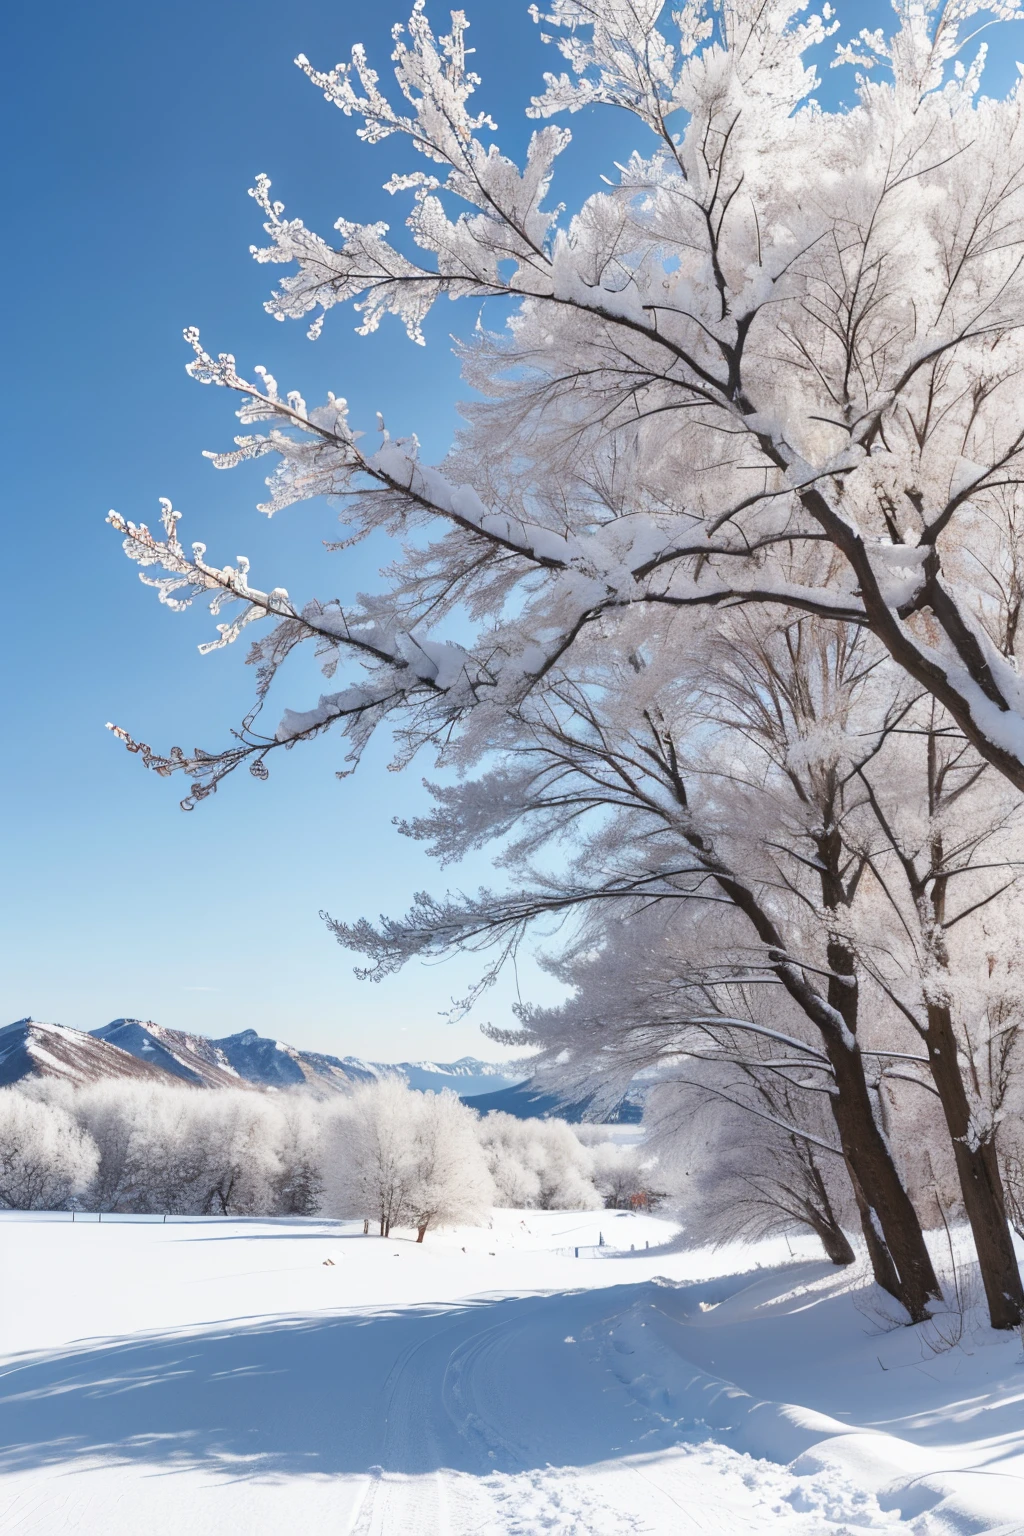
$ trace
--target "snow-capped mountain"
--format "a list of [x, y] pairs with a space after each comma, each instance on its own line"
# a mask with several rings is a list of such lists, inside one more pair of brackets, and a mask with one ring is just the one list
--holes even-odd
[[376, 1074], [353, 1059], [342, 1059], [321, 1053], [302, 1051], [284, 1042], [260, 1035], [253, 1029], [248, 1029], [210, 1043], [221, 1052], [237, 1074], [247, 1082], [264, 1087], [279, 1088], [306, 1086], [318, 1092], [345, 1091], [360, 1082], [371, 1080]]
[[109, 1078], [126, 1078], [141, 1081], [166, 1080], [159, 1067], [112, 1043], [76, 1029], [29, 1019], [24, 1019], [0, 1029], [0, 1086], [8, 1086], [29, 1077], [57, 1078], [77, 1086]]
[[0, 1087], [28, 1076], [61, 1076], [72, 1082], [91, 1082], [106, 1077], [171, 1078], [197, 1086], [284, 1089], [304, 1086], [321, 1095], [347, 1091], [358, 1084], [391, 1076], [402, 1077], [413, 1089], [437, 1091], [449, 1087], [462, 1096], [493, 1092], [522, 1081], [524, 1075], [512, 1067], [465, 1057], [453, 1063], [419, 1062], [381, 1063], [302, 1050], [249, 1029], [218, 1039], [176, 1030], [151, 1021], [121, 1018], [88, 1033], [73, 1028], [24, 1020], [0, 1030]]
[[91, 1032], [90, 1038], [107, 1042], [136, 1058], [187, 1083], [212, 1087], [235, 1087], [244, 1086], [240, 1076], [216, 1043], [205, 1037], [167, 1028], [153, 1022], [130, 1019], [119, 1019]]
[[187, 1081], [213, 1086], [306, 1087], [320, 1093], [347, 1091], [357, 1084], [390, 1076], [402, 1076], [414, 1089], [439, 1091], [448, 1086], [461, 1095], [493, 1091], [522, 1080], [512, 1069], [466, 1057], [450, 1064], [427, 1062], [382, 1063], [303, 1050], [250, 1029], [218, 1039], [189, 1034], [150, 1022], [122, 1019], [92, 1032], [93, 1036], [113, 1043], [136, 1056]]
[[348, 1070], [357, 1071], [376, 1077], [398, 1075], [404, 1077], [410, 1087], [417, 1090], [437, 1092], [449, 1087], [462, 1097], [497, 1091], [522, 1082], [527, 1075], [512, 1064], [489, 1063], [467, 1055], [450, 1064], [426, 1061], [386, 1064], [370, 1062], [354, 1057], [344, 1057], [341, 1062]]
[[[463, 1101], [471, 1108], [482, 1114], [500, 1110], [518, 1119], [557, 1118], [572, 1123], [579, 1123], [586, 1119], [592, 1103], [592, 1094], [579, 1097], [572, 1093], [559, 1095], [538, 1079], [526, 1079], [511, 1086], [472, 1095], [462, 1094]], [[602, 1112], [601, 1123], [639, 1124], [643, 1114], [643, 1088], [634, 1084], [615, 1106]]]

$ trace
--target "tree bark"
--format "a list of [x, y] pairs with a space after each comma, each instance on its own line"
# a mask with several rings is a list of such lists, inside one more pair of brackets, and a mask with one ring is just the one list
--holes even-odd
[[854, 958], [844, 943], [832, 940], [827, 949], [830, 974], [826, 1001], [807, 981], [796, 964], [788, 958], [779, 933], [743, 883], [719, 875], [718, 884], [750, 918], [766, 945], [775, 973], [789, 994], [818, 1030], [836, 1081], [829, 1103], [854, 1188], [874, 1279], [903, 1305], [914, 1323], [928, 1319], [928, 1302], [942, 1296], [916, 1211], [903, 1185], [888, 1144], [876, 1122], [856, 1033], [859, 996]]
[[1024, 1319], [1024, 1288], [1009, 1226], [995, 1146], [991, 1138], [976, 1142], [970, 1131], [970, 1107], [961, 1072], [956, 1039], [949, 1008], [941, 1003], [927, 1006], [928, 1028], [926, 1039], [929, 1063], [950, 1135], [965, 1209], [974, 1239], [992, 1327], [998, 1329], [1016, 1329]]
[[928, 1301], [939, 1298], [941, 1293], [915, 1208], [900, 1179], [889, 1148], [875, 1120], [860, 1051], [855, 1042], [849, 1045], [825, 1038], [826, 1051], [835, 1073], [837, 1089], [831, 1100], [833, 1115], [852, 1180], [875, 1280], [905, 1307], [914, 1323], [928, 1318]]
[[417, 1243], [423, 1243], [427, 1229], [426, 1225], [418, 1227], [417, 1232]]
[[[927, 1303], [942, 1296], [917, 1213], [895, 1165], [889, 1142], [878, 1125], [856, 1036], [859, 1019], [859, 987], [855, 955], [843, 938], [832, 934], [825, 948], [830, 972], [827, 989], [828, 1003], [845, 1025], [845, 1037], [834, 1031], [823, 1033], [823, 1043], [834, 1074], [836, 1091], [832, 1098], [833, 1114], [846, 1160], [851, 1169], [861, 1222], [876, 1281], [902, 1303], [915, 1323], [928, 1318]], [[841, 873], [844, 848], [841, 835], [831, 810], [818, 842], [823, 905], [837, 913], [849, 904]]]

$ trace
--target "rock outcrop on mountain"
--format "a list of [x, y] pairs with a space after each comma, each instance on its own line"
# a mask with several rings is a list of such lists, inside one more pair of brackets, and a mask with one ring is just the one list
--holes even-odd
[[248, 1082], [265, 1087], [282, 1088], [305, 1086], [320, 1093], [347, 1091], [359, 1082], [370, 1081], [378, 1074], [353, 1058], [342, 1059], [326, 1054], [300, 1050], [284, 1042], [260, 1035], [251, 1028], [213, 1042], [238, 1074]]

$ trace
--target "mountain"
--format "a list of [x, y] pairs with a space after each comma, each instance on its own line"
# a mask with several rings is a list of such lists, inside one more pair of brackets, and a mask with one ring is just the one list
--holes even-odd
[[183, 1080], [207, 1086], [255, 1086], [267, 1088], [307, 1087], [320, 1094], [349, 1090], [356, 1084], [399, 1075], [414, 1089], [439, 1091], [447, 1086], [463, 1096], [503, 1088], [522, 1079], [510, 1068], [465, 1057], [451, 1064], [428, 1062], [375, 1063], [351, 1056], [341, 1057], [301, 1050], [282, 1041], [262, 1036], [250, 1028], [221, 1039], [209, 1039], [140, 1020], [122, 1019], [91, 1032], [93, 1037], [113, 1044]]
[[[482, 1114], [492, 1111], [502, 1111], [521, 1119], [554, 1117], [573, 1123], [581, 1123], [591, 1102], [591, 1095], [575, 1102], [568, 1102], [535, 1086], [531, 1079], [497, 1091], [472, 1095], [462, 1095], [463, 1103]], [[643, 1112], [642, 1096], [632, 1088], [611, 1111], [602, 1116], [602, 1123], [640, 1123]]]
[[69, 1027], [24, 1019], [0, 1029], [0, 1087], [9, 1086], [30, 1077], [56, 1078], [78, 1086], [109, 1078], [132, 1079], [138, 1081], [166, 1080], [160, 1069], [117, 1045]]
[[[513, 1065], [489, 1063], [467, 1056], [449, 1064], [426, 1061], [384, 1063], [301, 1050], [250, 1029], [216, 1040], [136, 1019], [118, 1019], [89, 1033], [68, 1027], [25, 1019], [0, 1030], [0, 1088], [30, 1077], [60, 1078], [76, 1086], [116, 1077], [151, 1082], [172, 1080], [208, 1088], [286, 1089], [304, 1087], [322, 1096], [348, 1091], [362, 1083], [398, 1076], [418, 1091], [454, 1090], [467, 1105], [482, 1113], [497, 1109], [521, 1118], [556, 1116], [574, 1122], [582, 1121], [591, 1101], [566, 1102], [527, 1079]], [[636, 1088], [606, 1117], [607, 1121], [639, 1122], [643, 1108]]]
[[404, 1077], [410, 1087], [417, 1090], [438, 1092], [448, 1087], [463, 1097], [483, 1094], [508, 1088], [524, 1080], [525, 1074], [509, 1064], [495, 1064], [466, 1056], [452, 1063], [438, 1063], [427, 1061], [387, 1064], [368, 1062], [359, 1058], [345, 1057], [342, 1062], [348, 1068], [362, 1070], [375, 1077], [398, 1075]]
[[134, 1058], [190, 1084], [212, 1087], [236, 1087], [245, 1086], [239, 1073], [219, 1048], [219, 1044], [204, 1037], [170, 1029], [155, 1023], [133, 1019], [118, 1019], [91, 1032], [90, 1038], [107, 1042], [130, 1054]]
[[284, 1042], [261, 1036], [252, 1028], [210, 1043], [222, 1051], [234, 1070], [249, 1083], [276, 1088], [307, 1086], [319, 1092], [345, 1091], [361, 1082], [372, 1081], [378, 1074], [353, 1058], [342, 1059], [321, 1053], [302, 1051]]
[[122, 1017], [87, 1034], [77, 1029], [25, 1019], [0, 1030], [0, 1087], [30, 1076], [57, 1076], [78, 1084], [110, 1077], [130, 1077], [147, 1081], [175, 1079], [194, 1086], [277, 1089], [305, 1087], [322, 1096], [347, 1091], [359, 1084], [397, 1076], [419, 1091], [439, 1091], [448, 1087], [463, 1097], [506, 1089], [523, 1079], [514, 1068], [464, 1057], [453, 1063], [421, 1062], [382, 1063], [303, 1050], [248, 1029], [216, 1040], [150, 1022]]

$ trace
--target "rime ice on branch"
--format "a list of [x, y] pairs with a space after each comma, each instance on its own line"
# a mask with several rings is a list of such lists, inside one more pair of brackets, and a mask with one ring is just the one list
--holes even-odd
[[[230, 769], [337, 722], [357, 754], [374, 724], [390, 716], [408, 753], [540, 686], [591, 626], [609, 635], [628, 607], [771, 603], [869, 626], [903, 668], [939, 699], [979, 751], [1022, 788], [1024, 740], [1015, 653], [1019, 468], [1024, 428], [1012, 401], [1021, 355], [1021, 102], [978, 99], [978, 68], [957, 61], [980, 7], [969, 0], [941, 12], [899, 0], [897, 36], [857, 44], [857, 61], [886, 67], [892, 79], [862, 79], [854, 109], [826, 115], [807, 102], [816, 80], [803, 55], [837, 27], [830, 14], [797, 22], [794, 2], [726, 4], [714, 36], [709, 9], [692, 2], [658, 29], [659, 5], [559, 4], [543, 17], [569, 65], [529, 108], [537, 117], [595, 102], [626, 107], [641, 120], [643, 151], [571, 218], [543, 208], [564, 130], [541, 128], [521, 170], [486, 139], [492, 120], [468, 107], [479, 80], [467, 70], [462, 13], [438, 40], [418, 2], [407, 29], [396, 28], [395, 72], [406, 110], [391, 105], [362, 51], [327, 73], [299, 64], [370, 142], [401, 134], [433, 168], [388, 183], [394, 194], [411, 194], [412, 256], [390, 242], [385, 226], [339, 222], [337, 247], [285, 216], [262, 177], [254, 190], [271, 241], [257, 259], [292, 266], [267, 307], [280, 318], [314, 314], [317, 334], [327, 309], [354, 299], [368, 331], [394, 313], [414, 339], [437, 297], [511, 300], [507, 331], [479, 333], [463, 352], [468, 380], [486, 395], [446, 465], [427, 467], [413, 438], [363, 450], [340, 399], [312, 409], [264, 373], [258, 386], [195, 345], [194, 377], [240, 392], [244, 424], [268, 423], [214, 463], [276, 454], [268, 513], [312, 494], [343, 495], [353, 531], [429, 529], [427, 541], [402, 556], [389, 588], [352, 612], [276, 604], [248, 591], [244, 570], [212, 572], [168, 541], [127, 541], [127, 552], [246, 610], [219, 643], [259, 616], [273, 627], [255, 647], [263, 694], [285, 654], [308, 639], [333, 667], [343, 658], [364, 666], [363, 680], [285, 717], [280, 729], [218, 753], [150, 759], [164, 771], [183, 770], [204, 794]], [[791, 550], [824, 539], [837, 551], [825, 582], [793, 580]], [[442, 635], [454, 607], [467, 605], [481, 626], [467, 652]]]

